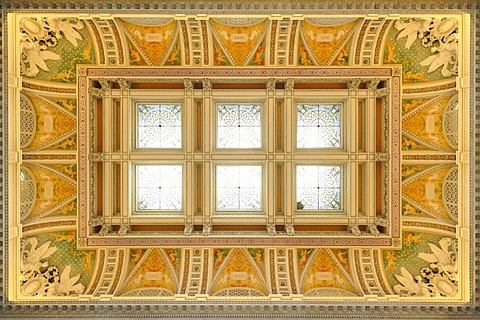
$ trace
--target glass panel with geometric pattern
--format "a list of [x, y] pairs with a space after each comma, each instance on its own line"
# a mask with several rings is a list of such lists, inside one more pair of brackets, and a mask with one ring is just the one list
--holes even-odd
[[155, 210], [178, 211], [182, 211], [182, 199], [183, 189], [182, 182], [183, 170], [181, 165], [136, 165], [136, 184], [137, 210]]
[[296, 166], [296, 187], [297, 209], [312, 210], [341, 210], [341, 190], [342, 170], [341, 166], [308, 165]]
[[261, 133], [261, 105], [257, 104], [217, 104], [217, 148], [261, 148], [262, 144]]
[[138, 123], [137, 128], [137, 148], [172, 148], [176, 149], [182, 147], [181, 108], [183, 107], [179, 104], [137, 104], [137, 119]]
[[340, 116], [341, 104], [299, 104], [297, 107], [297, 148], [337, 148], [341, 146], [341, 118]]
[[216, 205], [217, 211], [262, 211], [262, 166], [258, 165], [216, 165]]

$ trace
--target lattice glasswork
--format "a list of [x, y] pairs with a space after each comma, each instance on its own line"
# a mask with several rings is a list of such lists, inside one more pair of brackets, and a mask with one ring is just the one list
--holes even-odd
[[231, 165], [216, 165], [216, 205], [217, 211], [262, 211], [262, 166], [258, 165], [241, 165], [237, 166]]
[[337, 148], [341, 146], [341, 117], [340, 113], [341, 109], [341, 104], [299, 104], [297, 107], [297, 148]]
[[257, 104], [217, 104], [217, 148], [261, 148], [262, 144], [261, 129], [261, 105]]
[[341, 209], [341, 192], [342, 170], [342, 166], [325, 166], [305, 165], [305, 166], [296, 166], [296, 185], [297, 209], [310, 210], [337, 210]]
[[182, 148], [182, 129], [181, 112], [182, 106], [179, 104], [137, 104], [137, 148]]
[[183, 171], [181, 165], [136, 165], [136, 192], [137, 202], [136, 204], [137, 210], [157, 210], [182, 211], [182, 181]]

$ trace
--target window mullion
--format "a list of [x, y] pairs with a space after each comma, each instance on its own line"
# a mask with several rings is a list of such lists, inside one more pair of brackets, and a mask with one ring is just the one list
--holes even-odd
[[267, 201], [264, 201], [265, 205], [265, 211], [267, 214], [267, 224], [274, 224], [275, 218], [275, 205], [274, 207], [275, 199], [275, 172], [275, 161], [268, 161], [267, 176], [267, 186], [266, 191], [263, 184], [262, 187], [264, 191], [268, 192], [267, 197]]
[[[110, 90], [104, 90], [105, 97], [102, 100], [102, 123], [104, 130], [102, 131], [103, 149], [104, 154], [110, 155], [112, 151], [112, 145], [114, 141], [113, 136], [113, 127], [112, 129], [113, 119], [112, 115], [113, 113], [112, 100], [109, 95]], [[112, 207], [113, 203], [113, 199], [112, 195], [114, 194], [113, 182], [112, 165], [111, 161], [103, 161], [103, 183], [102, 190], [104, 197], [102, 212], [104, 218], [111, 218], [113, 209]]]
[[[285, 123], [284, 130], [285, 134], [284, 138], [285, 144], [286, 161], [285, 166], [285, 190], [293, 191], [295, 189], [293, 184], [294, 168], [292, 160], [293, 146], [293, 141], [294, 137], [293, 133], [293, 129], [296, 124], [294, 121], [294, 116], [296, 113], [296, 109], [294, 105], [293, 79], [288, 79], [285, 85]], [[285, 217], [284, 224], [287, 225], [293, 224], [293, 203], [295, 196], [295, 192], [291, 192], [290, 196], [285, 198]]]
[[195, 113], [194, 108], [193, 85], [189, 79], [185, 80], [186, 85], [185, 90], [185, 104], [183, 108], [182, 107], [185, 121], [182, 129], [185, 143], [184, 149], [187, 161], [186, 160], [186, 165], [184, 169], [185, 174], [184, 183], [183, 201], [185, 202], [184, 214], [185, 220], [185, 225], [189, 226], [193, 225], [193, 218], [195, 211], [195, 194], [200, 191], [195, 189], [194, 166], [193, 162], [187, 160], [193, 158], [193, 154], [195, 141], [195, 131], [194, 120]]
[[366, 192], [365, 196], [367, 200], [365, 213], [367, 217], [371, 218], [375, 216], [376, 202], [376, 164], [371, 158], [374, 154], [376, 150], [376, 98], [374, 89], [368, 91], [367, 105], [365, 109], [366, 117], [365, 115], [366, 123], [365, 127], [366, 131], [366, 150], [368, 154], [368, 159], [366, 169]]
[[275, 127], [276, 129], [275, 120], [276, 110], [275, 87], [275, 81], [271, 79], [267, 85], [267, 113], [266, 117], [262, 122], [262, 131], [267, 132], [267, 149], [269, 154], [268, 159], [270, 159], [266, 168], [267, 174], [266, 176], [268, 189], [262, 184], [263, 191], [266, 195], [268, 201], [264, 201], [265, 205], [266, 219], [266, 225], [275, 225], [275, 190], [276, 192], [275, 183], [275, 163], [273, 160], [275, 156]]
[[266, 129], [267, 135], [267, 149], [269, 153], [273, 153], [275, 150], [275, 107], [276, 109], [275, 102], [275, 94], [274, 87], [267, 91], [267, 107], [268, 105], [266, 119], [267, 121], [263, 120], [262, 126], [266, 125]]
[[[133, 185], [129, 187], [129, 178], [131, 174], [129, 170], [133, 170], [127, 161], [121, 161], [121, 180], [117, 183], [121, 183], [120, 194], [131, 194], [135, 192]], [[130, 214], [134, 209], [135, 203], [129, 204], [132, 198], [133, 197], [121, 197], [121, 216], [125, 218], [130, 216]]]
[[[350, 218], [350, 225], [358, 225], [358, 204], [356, 200], [357, 196], [357, 187], [358, 189], [357, 175], [358, 161], [349, 161], [348, 168], [345, 173], [347, 184], [343, 189], [352, 196], [344, 197], [346, 201], [344, 210], [346, 210], [347, 214]], [[358, 101], [357, 90], [350, 90], [349, 95], [349, 107], [344, 114], [348, 117], [344, 123], [348, 124], [349, 131], [344, 134], [345, 137], [349, 133], [349, 141], [345, 144], [348, 148], [349, 158], [353, 159], [352, 155], [356, 155], [358, 151], [358, 126], [357, 122], [358, 116]], [[344, 131], [347, 126], [343, 125]]]
[[376, 105], [376, 99], [375, 92], [369, 90], [369, 95], [367, 100], [366, 115], [366, 122], [367, 120], [366, 129], [366, 148], [368, 153], [374, 153], [376, 149], [376, 139], [375, 135], [376, 129], [376, 115], [375, 111]]
[[104, 195], [103, 205], [102, 212], [104, 218], [111, 218], [113, 209], [112, 207], [113, 199], [112, 195], [114, 194], [113, 181], [114, 181], [112, 171], [112, 161], [103, 161], [103, 186], [102, 191]]
[[[120, 151], [123, 153], [129, 153], [129, 136], [133, 127], [135, 127], [131, 123], [130, 119], [133, 119], [133, 116], [130, 111], [133, 107], [130, 100], [127, 96], [123, 96], [121, 101], [120, 116], [121, 127], [119, 131], [121, 135]], [[136, 143], [135, 141], [132, 143]]]
[[194, 166], [192, 161], [186, 161], [186, 167], [184, 168], [185, 172], [184, 185], [183, 200], [185, 203], [184, 213], [185, 219], [185, 225], [191, 225], [193, 222], [195, 194], [194, 183]]
[[285, 106], [284, 110], [286, 110], [285, 115], [285, 127], [284, 125], [285, 133], [285, 148], [286, 148], [285, 152], [291, 154], [293, 150], [293, 129], [294, 125], [293, 118], [296, 111], [294, 106], [293, 95], [294, 97], [293, 90], [293, 83], [290, 88], [286, 86], [285, 91]]
[[[203, 157], [205, 160], [207, 156], [211, 160], [212, 152], [212, 133], [215, 128], [212, 124], [214, 117], [212, 117], [213, 113], [216, 112], [215, 108], [212, 103], [211, 86], [212, 86], [210, 80], [206, 79], [202, 81], [203, 87], [203, 108], [204, 123], [203, 132], [204, 136], [203, 143], [204, 148]], [[210, 226], [212, 223], [211, 219], [212, 207], [212, 189], [214, 185], [212, 180], [213, 180], [211, 161], [208, 160], [204, 162], [204, 181], [207, 181], [203, 185], [204, 188], [203, 193], [204, 200], [203, 213], [203, 226]]]
[[195, 142], [194, 127], [195, 129], [194, 122], [194, 106], [193, 89], [185, 89], [185, 106], [181, 109], [183, 109], [185, 122], [184, 126], [184, 130], [185, 152], [188, 154], [193, 152], [193, 146]]
[[[134, 127], [131, 122], [132, 116], [131, 110], [132, 108], [131, 101], [129, 98], [129, 94], [121, 97], [120, 107], [117, 112], [120, 112], [120, 127], [118, 131], [120, 135], [120, 154], [130, 154], [129, 137], [132, 133], [131, 131]], [[131, 194], [135, 192], [133, 186], [131, 186], [129, 177], [132, 175], [132, 169], [129, 161], [120, 161], [121, 167], [120, 166], [121, 175], [121, 180], [116, 183], [121, 183], [120, 188], [120, 194]], [[137, 205], [132, 201], [132, 197], [122, 197], [120, 206], [121, 210], [120, 214], [123, 217], [130, 217], [134, 206]], [[136, 139], [135, 141], [132, 143], [136, 143]]]

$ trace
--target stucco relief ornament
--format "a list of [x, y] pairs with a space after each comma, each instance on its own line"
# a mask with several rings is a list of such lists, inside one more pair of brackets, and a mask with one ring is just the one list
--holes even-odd
[[78, 41], [84, 39], [75, 29], [82, 29], [84, 26], [83, 22], [73, 19], [66, 18], [62, 19], [42, 18], [25, 18], [20, 21], [20, 27], [21, 35], [20, 42], [22, 55], [21, 62], [21, 74], [30, 77], [36, 76], [40, 70], [50, 71], [44, 60], [58, 60], [61, 58], [59, 54], [49, 51], [50, 48], [56, 46], [59, 39], [65, 37], [73, 46], [77, 47]]
[[409, 49], [416, 39], [420, 39], [420, 43], [423, 47], [430, 48], [432, 55], [420, 62], [420, 66], [429, 66], [427, 73], [432, 73], [442, 66], [441, 73], [443, 77], [450, 77], [458, 75], [458, 61], [457, 57], [458, 51], [458, 21], [453, 18], [446, 18], [440, 19], [436, 18], [428, 19], [422, 19], [413, 18], [400, 20], [395, 23], [395, 28], [400, 31], [396, 39], [407, 37], [405, 48]]
[[83, 284], [76, 282], [80, 279], [80, 274], [70, 278], [71, 266], [67, 264], [61, 274], [58, 267], [53, 266], [49, 266], [49, 262], [46, 259], [56, 252], [58, 248], [51, 246], [51, 241], [46, 242], [37, 248], [38, 242], [37, 238], [30, 238], [26, 239], [22, 239], [20, 245], [21, 253], [20, 276], [21, 285], [20, 290], [21, 294], [25, 296], [63, 296], [80, 294], [84, 292], [85, 288]]
[[395, 277], [402, 285], [394, 285], [394, 291], [401, 296], [418, 296], [441, 297], [455, 297], [458, 291], [457, 282], [457, 240], [449, 238], [442, 238], [439, 242], [440, 247], [432, 243], [427, 243], [433, 253], [419, 253], [418, 257], [430, 263], [430, 265], [421, 269], [419, 275], [413, 277], [411, 273], [403, 267], [401, 269], [401, 274], [396, 274]]

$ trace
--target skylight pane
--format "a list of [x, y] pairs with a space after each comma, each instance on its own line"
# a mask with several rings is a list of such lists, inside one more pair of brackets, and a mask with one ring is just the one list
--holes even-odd
[[337, 210], [341, 209], [341, 190], [342, 170], [342, 166], [318, 166], [309, 165], [305, 166], [296, 166], [296, 181], [297, 209], [310, 210]]
[[261, 137], [261, 106], [257, 104], [219, 104], [217, 107], [217, 148], [261, 148], [262, 144]]
[[297, 106], [297, 148], [337, 148], [341, 147], [341, 119], [340, 114], [341, 108], [341, 104], [301, 104]]
[[182, 166], [178, 165], [136, 165], [136, 175], [137, 179], [136, 183], [137, 199], [137, 210], [157, 210], [182, 211], [182, 180], [183, 173]]
[[262, 166], [248, 166], [244, 165], [238, 166], [228, 165], [222, 166], [218, 165], [216, 168], [216, 195], [217, 201], [216, 205], [217, 211], [262, 211]]
[[182, 147], [181, 118], [181, 104], [139, 104], [137, 107], [137, 121], [138, 125], [137, 130], [137, 148], [159, 148], [176, 149]]

